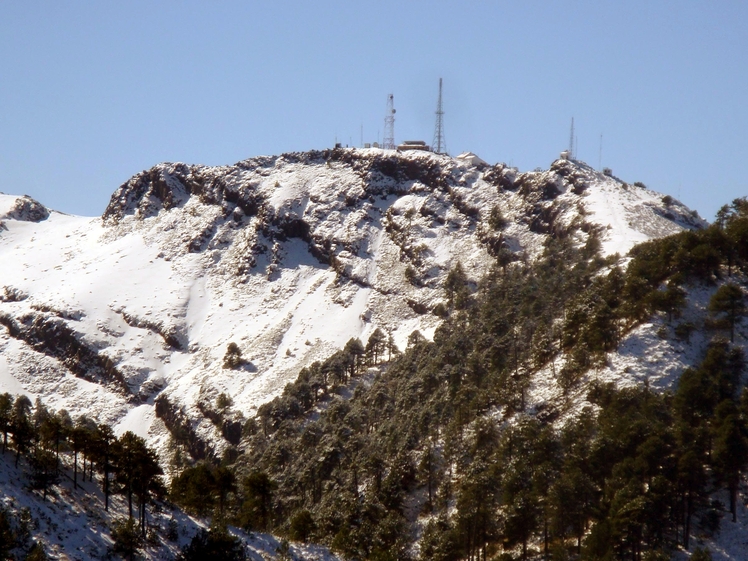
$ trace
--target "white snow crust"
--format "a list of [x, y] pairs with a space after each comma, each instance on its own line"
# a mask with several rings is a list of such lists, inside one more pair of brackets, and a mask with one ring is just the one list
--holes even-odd
[[[523, 175], [503, 166], [503, 176], [555, 184], [558, 193], [553, 200], [531, 200], [519, 190], [503, 189], [487, 179], [488, 168], [467, 167], [448, 157], [424, 153], [398, 155], [418, 166], [438, 162], [452, 177], [451, 195], [415, 181], [404, 181], [404, 190], [384, 197], [367, 196], [360, 174], [343, 162], [300, 162], [280, 156], [259, 170], [236, 167], [201, 168], [201, 172], [231, 185], [251, 185], [271, 206], [276, 216], [303, 218], [316, 238], [330, 240], [338, 270], [312, 257], [307, 243], [295, 237], [267, 246], [247, 275], [238, 273], [253, 247], [268, 242], [258, 225], [260, 218], [234, 210], [232, 218], [223, 218], [223, 208], [175, 190], [178, 204], [143, 218], [136, 211], [115, 221], [51, 213], [45, 221], [31, 222], [6, 217], [19, 197], [0, 194], [0, 313], [17, 319], [32, 314], [61, 319], [84, 343], [110, 359], [125, 377], [131, 396], [112, 384], [77, 378], [63, 362], [10, 335], [8, 330], [0, 326], [0, 390], [40, 397], [53, 409], [65, 408], [74, 416], [84, 413], [113, 426], [118, 434], [131, 429], [163, 452], [170, 435], [154, 411], [154, 399], [162, 394], [193, 419], [198, 434], [220, 451], [225, 444], [216, 428], [199, 412], [198, 404], [212, 404], [222, 391], [233, 399], [233, 408], [247, 417], [282, 391], [304, 365], [324, 359], [355, 336], [364, 342], [377, 326], [392, 334], [400, 349], [415, 328], [430, 338], [440, 321], [433, 313], [417, 314], [407, 300], [431, 308], [445, 298], [441, 283], [458, 260], [476, 283], [493, 261], [481, 239], [492, 207], [499, 207], [509, 224], [501, 234], [505, 245], [518, 254], [538, 255], [548, 234], [532, 230], [527, 209], [556, 206], [558, 224], [569, 225], [581, 219], [602, 226], [604, 253], [625, 253], [635, 243], [704, 224], [677, 202], [666, 208], [660, 194], [604, 176], [581, 163], [570, 164], [587, 187], [579, 194], [552, 169]], [[611, 368], [619, 372], [629, 360], [643, 360], [643, 350], [652, 351], [644, 329], [628, 337]], [[421, 286], [410, 285], [404, 274], [409, 261], [402, 256], [402, 244], [419, 249]], [[236, 342], [248, 364], [238, 369], [222, 368], [228, 342]], [[187, 243], [195, 233], [214, 228], [211, 240], [199, 251], [188, 251]], [[480, 212], [477, 223], [451, 203], [455, 196]], [[386, 232], [388, 224], [397, 226], [406, 242]], [[162, 334], [170, 332], [183, 348], [167, 344]], [[156, 168], [168, 175], [177, 164], [162, 164]], [[351, 156], [362, 157], [371, 151], [350, 150]], [[384, 176], [378, 180], [385, 186], [393, 180]], [[576, 234], [582, 244], [585, 233]]]

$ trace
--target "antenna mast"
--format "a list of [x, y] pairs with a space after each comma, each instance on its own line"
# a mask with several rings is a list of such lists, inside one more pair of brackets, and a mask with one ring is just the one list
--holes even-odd
[[569, 149], [570, 158], [573, 159], [575, 158], [575, 152], [574, 154], [575, 144], [574, 121], [574, 120], [573, 116], [571, 122], [571, 127], [569, 145]]
[[394, 133], [394, 123], [395, 119], [394, 98], [393, 94], [389, 94], [387, 100], [387, 107], [384, 120], [384, 130], [383, 143], [382, 147], [385, 149], [395, 150]]
[[432, 148], [435, 153], [440, 154], [447, 154], [447, 151], [443, 128], [443, 116], [444, 114], [442, 106], [442, 77], [439, 80], [439, 91], [436, 115], [436, 123]]

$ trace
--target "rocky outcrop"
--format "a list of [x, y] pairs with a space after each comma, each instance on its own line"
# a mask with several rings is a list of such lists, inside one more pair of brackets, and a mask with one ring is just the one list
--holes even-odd
[[29, 196], [25, 195], [16, 198], [16, 201], [6, 213], [0, 215], [0, 222], [4, 219], [8, 219], [31, 222], [40, 222], [45, 220], [49, 217], [50, 211], [43, 205]]

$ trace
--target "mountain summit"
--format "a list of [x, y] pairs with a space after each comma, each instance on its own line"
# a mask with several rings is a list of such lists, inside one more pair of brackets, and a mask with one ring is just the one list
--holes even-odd
[[548, 170], [522, 173], [506, 165], [474, 166], [449, 157], [422, 152], [337, 149], [254, 158], [222, 167], [164, 163], [138, 174], [117, 189], [101, 218], [86, 218], [51, 212], [31, 198], [0, 195], [0, 380], [0, 391], [23, 392], [74, 415], [85, 412], [113, 425], [118, 435], [130, 429], [163, 450], [174, 430], [189, 431], [195, 458], [219, 452], [241, 434], [242, 417], [214, 422], [216, 402], [222, 395], [247, 416], [281, 392], [305, 365], [328, 357], [352, 338], [365, 339], [379, 327], [401, 349], [416, 330], [429, 339], [441, 321], [447, 275], [459, 265], [474, 284], [492, 264], [532, 259], [542, 253], [549, 236], [568, 237], [577, 245], [598, 244], [605, 255], [625, 254], [635, 243], [706, 225], [698, 215], [671, 198], [594, 170], [581, 162], [559, 158]]

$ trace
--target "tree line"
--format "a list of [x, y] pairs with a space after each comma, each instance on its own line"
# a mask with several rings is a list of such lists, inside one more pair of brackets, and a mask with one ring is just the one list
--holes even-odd
[[[711, 498], [716, 489], [725, 488], [734, 517], [738, 485], [746, 466], [746, 399], [742, 392], [745, 357], [732, 343], [745, 310], [741, 280], [748, 270], [748, 206], [740, 199], [724, 210], [721, 221], [702, 231], [687, 232], [636, 246], [625, 270], [617, 266], [618, 257], [601, 258], [598, 231], [578, 223], [587, 241], [580, 246], [572, 228], [548, 239], [544, 252], [538, 260], [497, 263], [476, 288], [458, 265], [450, 272], [439, 316], [446, 318], [430, 343], [414, 332], [404, 353], [366, 353], [367, 345], [354, 339], [330, 359], [304, 368], [278, 399], [260, 408], [243, 430], [244, 452], [222, 467], [202, 463], [184, 470], [172, 485], [172, 496], [186, 506], [198, 489], [212, 488], [210, 508], [221, 517], [250, 529], [271, 530], [291, 538], [318, 540], [355, 559], [408, 559], [414, 557], [413, 536], [421, 532], [420, 558], [484, 560], [495, 556], [640, 559], [666, 554], [676, 546], [691, 548], [695, 526], [705, 533], [717, 528], [721, 511]], [[687, 370], [673, 392], [654, 392], [645, 387], [621, 390], [590, 382], [584, 374], [600, 366], [630, 330], [657, 314], [662, 315], [676, 336], [686, 338], [699, 328], [712, 340], [701, 363]], [[678, 321], [690, 287], [714, 287], [707, 320], [700, 326]], [[528, 392], [535, 372], [549, 369], [565, 399], [528, 407]], [[357, 386], [350, 399], [342, 397], [368, 363], [387, 362], [375, 380]], [[592, 407], [561, 423], [580, 391]], [[224, 467], [235, 475], [232, 485], [222, 484]]]
[[[127, 499], [129, 519], [133, 519], [135, 506], [140, 533], [146, 535], [148, 505], [167, 494], [156, 452], [147, 445], [144, 439], [128, 431], [117, 438], [109, 425], [96, 422], [83, 414], [74, 421], [66, 410], [50, 411], [40, 399], [33, 404], [26, 395], [13, 396], [6, 392], [0, 395], [0, 430], [3, 438], [1, 451], [14, 451], [16, 468], [22, 458], [26, 459], [32, 489], [40, 491], [45, 499], [50, 490], [64, 477], [72, 479], [74, 489], [81, 489], [79, 482], [90, 481], [97, 475], [105, 498], [105, 509], [109, 510], [110, 496], [117, 493]], [[63, 460], [66, 455], [71, 466], [63, 468]]]

